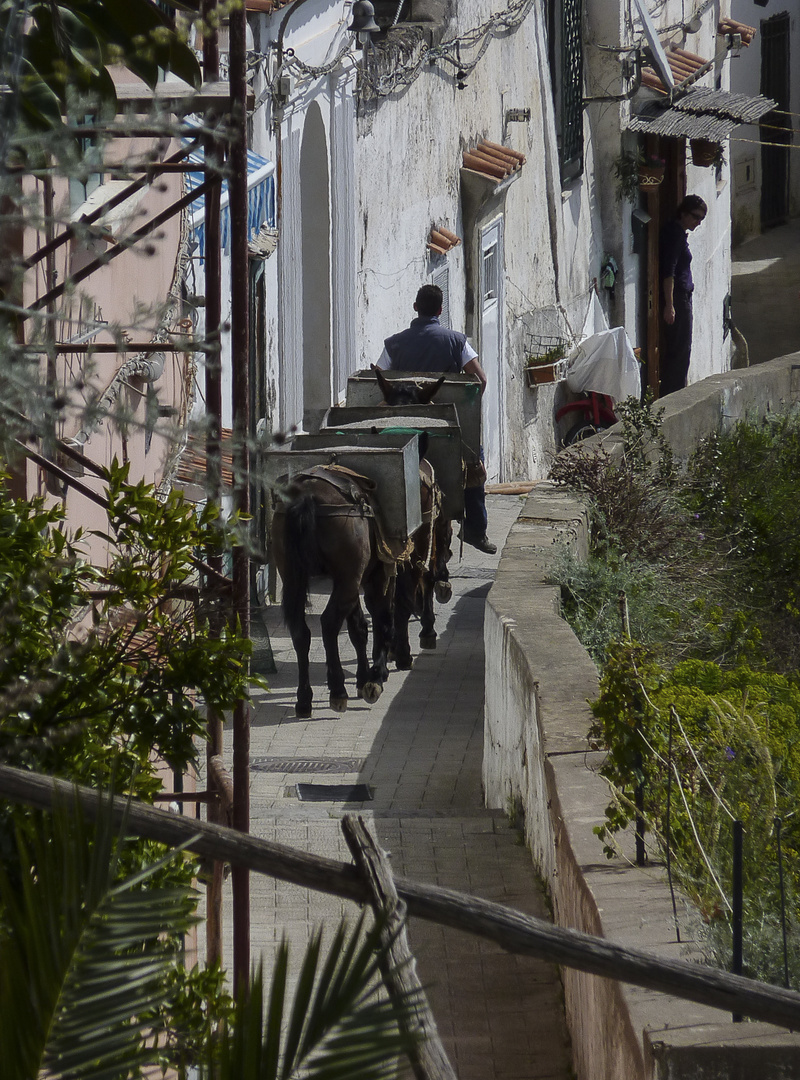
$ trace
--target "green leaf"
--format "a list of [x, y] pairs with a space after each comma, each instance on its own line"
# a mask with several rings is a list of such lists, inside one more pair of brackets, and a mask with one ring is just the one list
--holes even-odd
[[101, 813], [95, 828], [88, 827], [77, 808], [57, 807], [52, 816], [21, 819], [16, 837], [21, 878], [14, 882], [0, 866], [0, 947], [4, 961], [0, 967], [0, 1057], [7, 1080], [28, 1080], [42, 1071], [71, 1080], [89, 1080], [124, 1075], [135, 1065], [156, 1061], [157, 1055], [143, 1040], [144, 1028], [140, 1016], [162, 1003], [166, 994], [166, 975], [176, 961], [160, 939], [163, 934], [185, 932], [193, 921], [188, 890], [139, 888], [159, 866], [115, 884], [121, 835], [115, 831], [108, 813]]

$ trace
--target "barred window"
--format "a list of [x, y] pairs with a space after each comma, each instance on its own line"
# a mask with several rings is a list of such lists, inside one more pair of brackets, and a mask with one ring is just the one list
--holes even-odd
[[583, 172], [583, 79], [582, 32], [583, 0], [547, 0], [548, 46], [562, 184], [566, 185]]

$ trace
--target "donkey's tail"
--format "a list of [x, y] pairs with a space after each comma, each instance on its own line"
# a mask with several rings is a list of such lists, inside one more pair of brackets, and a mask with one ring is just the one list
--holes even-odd
[[290, 627], [303, 620], [308, 601], [309, 581], [315, 564], [318, 560], [316, 532], [316, 505], [311, 494], [301, 494], [285, 507], [285, 542], [282, 607], [286, 624]]

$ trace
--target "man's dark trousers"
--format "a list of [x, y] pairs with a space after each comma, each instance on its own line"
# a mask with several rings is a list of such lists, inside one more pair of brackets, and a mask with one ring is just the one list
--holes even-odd
[[[464, 488], [464, 532], [474, 538], [481, 538], [486, 535], [488, 526], [488, 516], [486, 508], [486, 500], [485, 485]], [[484, 454], [482, 446], [480, 452], [480, 460], [484, 463]]]
[[665, 324], [665, 354], [662, 361], [660, 375], [660, 395], [664, 396], [686, 386], [690, 361], [693, 325], [692, 294], [676, 287], [673, 294], [673, 304], [675, 312], [675, 320], [673, 324]]

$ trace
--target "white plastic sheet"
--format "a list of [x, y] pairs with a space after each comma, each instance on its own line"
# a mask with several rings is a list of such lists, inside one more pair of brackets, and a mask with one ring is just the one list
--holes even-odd
[[582, 332], [582, 339], [567, 357], [567, 385], [572, 392], [590, 391], [607, 395], [618, 402], [632, 396], [638, 399], [641, 393], [641, 378], [639, 365], [624, 327], [608, 328], [607, 321], [597, 297], [594, 293]]

